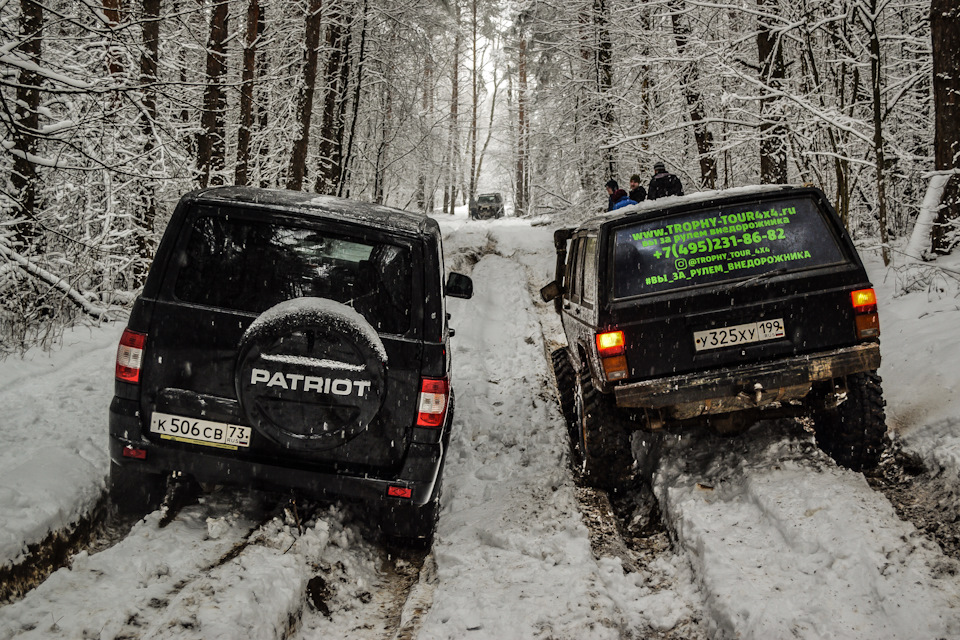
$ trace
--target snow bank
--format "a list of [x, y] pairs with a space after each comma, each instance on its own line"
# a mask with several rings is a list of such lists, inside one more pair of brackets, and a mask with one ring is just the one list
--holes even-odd
[[29, 546], [42, 542], [50, 533], [69, 530], [92, 510], [102, 495], [109, 462], [106, 444], [108, 408], [113, 394], [116, 351], [123, 324], [106, 324], [98, 328], [77, 327], [64, 333], [63, 348], [49, 353], [34, 348], [24, 359], [10, 358], [0, 364], [0, 567], [21, 561]]
[[957, 564], [944, 558], [939, 549], [911, 525], [900, 521], [887, 499], [869, 487], [861, 474], [839, 469], [816, 449], [808, 434], [790, 432], [796, 425], [761, 423], [743, 436], [725, 439], [702, 432], [681, 440], [669, 438], [663, 465], [656, 476], [655, 489], [666, 521], [692, 560], [704, 590], [711, 616], [722, 637], [755, 638], [825, 638], [902, 639], [955, 637], [960, 635]]

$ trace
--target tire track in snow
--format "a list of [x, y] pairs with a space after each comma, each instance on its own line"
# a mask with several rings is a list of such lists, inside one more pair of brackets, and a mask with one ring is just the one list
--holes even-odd
[[18, 602], [0, 609], [0, 638], [44, 638], [125, 637], [134, 628], [142, 627], [166, 608], [171, 596], [198, 577], [201, 568], [212, 565], [251, 532], [255, 523], [237, 517], [223, 507], [214, 510], [218, 517], [233, 524], [222, 536], [210, 537], [204, 514], [209, 512], [197, 506], [186, 509], [165, 528], [159, 528], [160, 510], [135, 525], [129, 534], [117, 544], [95, 555], [83, 551], [74, 557], [69, 568], [61, 568]]
[[418, 638], [460, 638], [472, 633], [479, 637], [518, 638], [617, 638], [644, 637], [647, 629], [672, 626], [691, 612], [676, 594], [649, 588], [641, 575], [625, 574], [619, 558], [594, 558], [566, 458], [566, 432], [553, 397], [540, 325], [533, 311], [524, 270], [514, 261], [486, 255], [474, 268], [475, 297], [469, 301], [450, 301], [451, 322], [458, 332], [453, 342], [457, 409], [444, 478], [443, 506], [434, 547], [438, 578], [431, 607], [422, 621]]
[[[219, 491], [182, 510], [166, 527], [159, 526], [163, 511], [154, 512], [135, 525], [123, 539], [102, 552], [77, 554], [69, 568], [62, 568], [17, 603], [0, 608], [0, 638], [164, 638], [288, 638], [302, 627], [330, 637], [382, 638], [385, 626], [365, 634], [359, 632], [374, 627], [384, 603], [400, 597], [388, 626], [390, 631], [399, 624], [399, 609], [406, 591], [397, 595], [375, 593], [380, 551], [361, 537], [360, 528], [344, 524], [345, 514], [338, 505], [294, 517], [287, 509], [282, 517], [247, 502], [241, 492]], [[307, 605], [308, 585], [318, 578], [330, 587], [314, 599], [330, 616], [325, 618]], [[418, 567], [414, 567], [406, 585], [415, 580]], [[395, 572], [402, 562], [393, 561]]]
[[742, 436], [726, 439], [703, 431], [683, 439], [668, 438], [654, 485], [663, 513], [680, 546], [689, 554], [706, 596], [707, 606], [720, 636], [733, 638], [943, 638], [960, 636], [960, 605], [956, 563], [948, 559], [910, 524], [900, 521], [889, 502], [870, 488], [861, 474], [838, 468], [822, 453], [795, 422], [761, 423]]

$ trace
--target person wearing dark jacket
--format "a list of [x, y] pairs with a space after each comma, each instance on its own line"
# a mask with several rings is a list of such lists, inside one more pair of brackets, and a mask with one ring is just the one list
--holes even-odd
[[608, 195], [608, 206], [607, 211], [612, 210], [615, 203], [614, 197], [614, 193], [619, 190], [619, 186], [616, 180], [610, 179], [605, 185]]
[[646, 192], [643, 186], [641, 186], [641, 177], [637, 174], [633, 174], [630, 178], [630, 185], [629, 198], [638, 203], [644, 201], [646, 198]]
[[651, 179], [647, 191], [647, 199], [654, 200], [662, 197], [671, 196], [683, 196], [683, 190], [679, 178], [675, 175], [666, 171], [665, 165], [661, 160], [654, 164], [654, 175]]

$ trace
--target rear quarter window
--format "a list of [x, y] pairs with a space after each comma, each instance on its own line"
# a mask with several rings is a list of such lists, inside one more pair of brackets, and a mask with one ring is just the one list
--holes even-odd
[[614, 298], [622, 298], [666, 291], [684, 287], [714, 284], [781, 271], [806, 269], [841, 263], [846, 260], [833, 228], [812, 198], [790, 198], [700, 210], [632, 224], [614, 230]]
[[378, 332], [403, 333], [411, 326], [411, 297], [413, 274], [410, 248], [402, 245], [351, 238], [312, 228], [249, 219], [212, 211], [198, 214], [189, 230], [174, 288], [176, 298], [185, 302], [232, 310], [259, 313], [281, 302], [298, 297], [317, 297], [331, 299], [355, 308]]

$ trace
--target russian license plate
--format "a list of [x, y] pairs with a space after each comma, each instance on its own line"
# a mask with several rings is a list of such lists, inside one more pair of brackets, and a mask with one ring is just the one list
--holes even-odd
[[154, 412], [151, 418], [150, 431], [159, 435], [165, 439], [235, 450], [242, 447], [249, 447], [251, 431], [249, 427]]
[[695, 332], [694, 337], [696, 351], [700, 351], [783, 338], [785, 334], [785, 325], [782, 317], [758, 322], [731, 326], [708, 330]]

